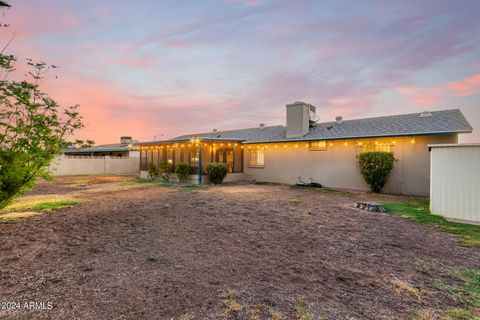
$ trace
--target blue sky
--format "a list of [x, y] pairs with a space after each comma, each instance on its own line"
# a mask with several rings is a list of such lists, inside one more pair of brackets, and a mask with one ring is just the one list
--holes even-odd
[[80, 104], [88, 126], [77, 134], [77, 138], [92, 138], [101, 143], [116, 142], [121, 135], [131, 135], [140, 140], [150, 140], [159, 133], [167, 137], [195, 131], [230, 129], [257, 126], [261, 121], [271, 126], [285, 122], [285, 104], [299, 100], [314, 103], [321, 121], [329, 121], [342, 114], [345, 119], [443, 109], [460, 108], [475, 129], [474, 134], [462, 137], [462, 141], [480, 141], [480, 1], [272, 1], [253, 0], [183, 1], [11, 1], [12, 8], [4, 11], [3, 20], [12, 26], [2, 31], [3, 42], [15, 33], [14, 39], [8, 50], [22, 59], [28, 57], [61, 66], [43, 84], [46, 91], [63, 104]]

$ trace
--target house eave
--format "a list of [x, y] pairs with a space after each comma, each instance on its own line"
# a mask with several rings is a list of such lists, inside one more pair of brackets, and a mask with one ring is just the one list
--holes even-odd
[[472, 133], [472, 130], [461, 130], [457, 131], [442, 131], [419, 133], [415, 133], [393, 134], [371, 135], [342, 136], [332, 137], [319, 137], [311, 138], [305, 137], [289, 139], [274, 140], [254, 141], [246, 141], [242, 143], [247, 144], [255, 144], [264, 143], [262, 144], [275, 143], [300, 142], [326, 140], [326, 141], [337, 140], [349, 140], [356, 139], [379, 138], [406, 137], [407, 136], [422, 136], [443, 135], [447, 135], [463, 133]]
[[[133, 144], [138, 146], [143, 145], [165, 145], [179, 143], [187, 143], [192, 142], [193, 137], [191, 138], [174, 139], [166, 140], [154, 141], [140, 142]], [[234, 142], [241, 143], [245, 141], [244, 139], [228, 138], [219, 138], [201, 137], [197, 137], [194, 139], [198, 139], [199, 142]]]

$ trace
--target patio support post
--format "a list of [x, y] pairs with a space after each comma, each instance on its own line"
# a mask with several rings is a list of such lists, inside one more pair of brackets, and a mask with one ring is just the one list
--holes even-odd
[[199, 141], [198, 147], [199, 145], [199, 151], [198, 168], [198, 184], [201, 185], [202, 181], [202, 146], [200, 142]]

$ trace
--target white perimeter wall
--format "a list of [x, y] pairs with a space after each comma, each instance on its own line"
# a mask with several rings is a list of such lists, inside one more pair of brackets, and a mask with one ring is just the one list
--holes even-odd
[[55, 176], [70, 175], [90, 175], [113, 174], [138, 174], [139, 170], [139, 157], [93, 157], [71, 156], [60, 156], [55, 158], [50, 167], [51, 174]]
[[431, 183], [430, 208], [432, 213], [443, 216], [450, 219], [462, 220], [480, 223], [480, 144], [476, 145], [460, 145], [431, 147]]

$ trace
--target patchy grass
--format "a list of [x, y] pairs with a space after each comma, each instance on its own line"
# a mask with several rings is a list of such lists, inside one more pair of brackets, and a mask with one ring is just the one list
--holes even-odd
[[449, 273], [453, 278], [457, 280], [457, 284], [446, 284], [442, 283], [438, 284], [438, 288], [447, 292], [459, 303], [465, 306], [476, 308], [480, 308], [480, 270], [478, 270], [467, 268], [461, 269], [451, 269]]
[[456, 284], [446, 284], [442, 282], [437, 285], [438, 288], [448, 293], [461, 307], [452, 308], [446, 311], [443, 319], [452, 320], [480, 319], [480, 270], [477, 270], [469, 268], [450, 268], [446, 272], [456, 280]]
[[380, 202], [385, 208], [386, 212], [410, 219], [418, 223], [431, 226], [441, 231], [456, 235], [459, 240], [463, 243], [470, 246], [480, 247], [480, 226], [453, 222], [449, 221], [443, 217], [436, 215], [430, 213], [429, 206], [429, 200], [425, 199], [419, 199], [406, 202]]
[[152, 180], [148, 179], [145, 179], [136, 178], [123, 182], [126, 184], [139, 184], [146, 185], [152, 184], [156, 183]]
[[23, 218], [34, 216], [42, 212], [58, 210], [58, 209], [82, 203], [81, 201], [67, 196], [53, 195], [46, 196], [29, 196], [18, 198], [10, 205], [0, 211], [0, 222], [15, 222]]
[[420, 290], [409, 283], [399, 279], [397, 278], [392, 281], [392, 283], [394, 286], [397, 293], [398, 294], [400, 294], [405, 293], [409, 295], [414, 296], [419, 300], [421, 299], [420, 292]]
[[274, 182], [262, 181], [256, 181], [255, 183], [256, 185], [260, 185], [277, 186], [285, 186], [288, 184]]
[[94, 180], [88, 177], [83, 178], [79, 177], [80, 178], [76, 179], [68, 184], [68, 185], [73, 186], [85, 186], [89, 184]]
[[19, 212], [30, 211], [37, 212], [46, 211], [57, 210], [61, 208], [81, 203], [81, 201], [68, 196], [56, 195], [49, 195], [47, 196], [32, 196], [22, 197], [18, 199], [13, 203], [2, 210], [0, 213]]
[[16, 222], [22, 219], [40, 214], [40, 212], [9, 212], [11, 213], [0, 214], [0, 223], [7, 223]]
[[269, 311], [269, 315], [271, 318], [271, 320], [282, 320], [284, 319], [284, 315], [280, 312], [272, 309], [270, 307]]
[[[225, 320], [243, 319], [254, 320], [268, 319], [275, 320], [282, 320], [286, 319], [282, 313], [265, 304], [247, 305], [243, 305], [237, 301], [239, 295], [236, 290], [230, 290], [221, 295], [222, 301], [222, 311], [220, 315]], [[324, 319], [326, 315], [325, 311], [321, 310], [319, 315], [314, 315], [310, 308], [310, 304], [303, 295], [298, 298], [295, 306], [296, 314], [295, 320], [303, 320]]]
[[316, 191], [316, 192], [333, 194], [346, 195], [350, 194], [350, 192], [343, 190], [334, 189], [322, 187], [323, 188], [318, 188], [314, 187], [302, 186], [293, 185], [289, 186], [293, 189], [310, 190]]
[[208, 189], [208, 186], [195, 184], [186, 184], [184, 185], [180, 185], [180, 190], [187, 191], [199, 190], [203, 190]]
[[194, 316], [190, 314], [186, 313], [188, 314], [184, 314], [179, 317], [178, 320], [193, 320], [194, 318]]
[[474, 318], [471, 312], [468, 310], [461, 308], [452, 308], [446, 312], [444, 319], [449, 320], [463, 320], [480, 319], [478, 318]]
[[290, 199], [289, 198], [288, 203], [294, 205], [298, 205], [302, 203], [302, 200], [300, 199]]
[[222, 311], [221, 315], [224, 319], [228, 319], [233, 316], [236, 316], [243, 308], [243, 306], [237, 302], [238, 292], [234, 290], [230, 290], [223, 294], [222, 297]]
[[315, 192], [316, 191], [323, 193], [328, 193], [339, 194], [346, 195], [350, 194], [350, 192], [342, 190], [333, 189], [325, 188], [315, 188]]
[[[475, 319], [480, 320], [480, 270], [470, 268], [446, 266], [439, 260], [418, 260], [418, 268], [424, 272], [438, 274], [439, 276], [434, 288], [447, 294], [451, 300], [455, 301], [454, 307], [450, 307], [446, 309], [442, 308], [424, 308], [416, 311], [411, 320], [429, 320], [433, 319], [452, 320]], [[422, 297], [429, 297], [429, 290], [427, 289]], [[418, 292], [423, 293], [423, 288], [420, 288]]]
[[186, 191], [195, 190], [199, 190], [208, 189], [208, 186], [195, 184], [186, 183], [173, 183], [161, 181], [156, 181], [148, 179], [144, 179], [136, 178], [125, 182], [125, 184], [130, 185], [152, 186], [153, 187], [162, 187], [166, 188], [177, 187], [181, 190]]
[[65, 200], [53, 202], [50, 202], [40, 203], [32, 206], [28, 209], [35, 212], [44, 211], [48, 211], [57, 210], [61, 208], [66, 207], [73, 205], [79, 204], [82, 202], [81, 201], [71, 199], [73, 200]]
[[315, 316], [311, 313], [309, 304], [305, 297], [304, 296], [300, 296], [298, 300], [297, 307], [296, 306], [297, 319], [300, 320], [313, 320]]
[[165, 187], [174, 187], [175, 185], [169, 182], [157, 181], [146, 179], [135, 178], [135, 179], [130, 180], [125, 182], [125, 184], [130, 185], [141, 185], [146, 186]]

